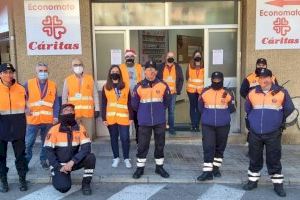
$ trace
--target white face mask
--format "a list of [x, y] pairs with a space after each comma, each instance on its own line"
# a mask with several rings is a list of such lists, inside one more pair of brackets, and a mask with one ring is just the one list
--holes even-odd
[[78, 74], [82, 74], [83, 70], [83, 66], [75, 66], [77, 67], [73, 67], [73, 69], [74, 73]]

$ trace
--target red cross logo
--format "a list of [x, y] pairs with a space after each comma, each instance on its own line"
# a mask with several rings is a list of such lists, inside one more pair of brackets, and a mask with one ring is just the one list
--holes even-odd
[[42, 31], [46, 33], [49, 37], [53, 36], [56, 39], [60, 39], [64, 33], [65, 34], [67, 31], [67, 30], [63, 25], [63, 21], [56, 16], [49, 16], [49, 15], [43, 20], [42, 21], [43, 27]]
[[277, 33], [283, 36], [287, 35], [287, 33], [291, 31], [291, 27], [289, 25], [289, 21], [285, 18], [277, 18], [273, 23], [274, 27], [273, 25], [273, 30]]

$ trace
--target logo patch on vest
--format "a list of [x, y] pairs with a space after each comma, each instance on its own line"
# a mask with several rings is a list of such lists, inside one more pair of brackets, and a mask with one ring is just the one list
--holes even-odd
[[226, 103], [225, 98], [222, 98], [221, 101], [222, 104], [225, 104]]
[[273, 98], [272, 101], [272, 103], [277, 103], [277, 99]]
[[160, 94], [162, 92], [160, 90], [156, 90], [156, 94]]
[[49, 140], [51, 136], [50, 132], [49, 134], [48, 132], [46, 140]]

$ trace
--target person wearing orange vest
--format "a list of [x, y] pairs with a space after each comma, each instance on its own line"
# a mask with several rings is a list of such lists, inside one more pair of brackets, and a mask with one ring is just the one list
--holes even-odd
[[287, 90], [280, 86], [276, 85], [272, 82], [272, 72], [268, 69], [261, 69], [259, 76], [259, 85], [250, 91], [245, 102], [245, 109], [249, 123], [250, 134], [249, 137], [249, 154], [250, 162], [248, 170], [248, 183], [243, 186], [243, 190], [252, 190], [256, 188], [260, 177], [260, 172], [263, 167], [263, 159], [264, 145], [266, 148], [266, 160], [268, 172], [274, 185], [274, 190], [278, 196], [282, 197], [286, 196], [283, 186], [284, 177], [282, 173], [281, 156], [281, 146], [282, 128], [287, 117], [293, 112], [295, 108]]
[[165, 131], [166, 127], [166, 109], [170, 103], [171, 97], [170, 91], [168, 85], [164, 82], [160, 80], [157, 77], [156, 63], [152, 61], [148, 61], [145, 65], [145, 79], [137, 84], [133, 92], [132, 101], [132, 108], [138, 113], [139, 131], [139, 142], [137, 146], [137, 168], [133, 175], [133, 178], [136, 179], [140, 178], [144, 173], [144, 168], [146, 163], [146, 159], [149, 149], [152, 133], [154, 133], [155, 147], [154, 155], [155, 159], [156, 167], [155, 173], [159, 174], [162, 178], [168, 178], [169, 176], [168, 171], [167, 173], [163, 167], [164, 161]]
[[168, 52], [166, 56], [166, 62], [161, 64], [158, 71], [158, 78], [163, 81], [167, 83], [170, 89], [172, 96], [172, 100], [168, 108], [168, 118], [169, 132], [172, 136], [176, 134], [175, 127], [175, 109], [176, 99], [177, 95], [180, 95], [182, 90], [184, 79], [182, 70], [181, 66], [177, 63], [175, 61], [175, 56], [173, 52]]
[[224, 78], [223, 73], [219, 72], [213, 72], [211, 76], [211, 80], [212, 82], [210, 87], [204, 89], [200, 96], [199, 101], [199, 109], [201, 113], [202, 135], [202, 139], [204, 156], [203, 173], [196, 180], [201, 181], [211, 180], [215, 177], [221, 177], [221, 173], [219, 169], [222, 165], [224, 153], [227, 143], [228, 136], [230, 128], [231, 117], [230, 116], [231, 113], [235, 112], [234, 100], [234, 96], [227, 88], [223, 87]]
[[28, 169], [28, 167], [25, 156], [25, 144], [26, 122], [25, 112], [26, 102], [26, 93], [24, 87], [15, 81], [14, 74], [15, 70], [12, 64], [8, 63], [4, 63], [0, 65], [0, 92], [1, 96], [0, 101], [0, 181], [0, 192], [7, 193], [9, 189], [7, 179], [7, 174], [9, 169], [7, 166], [7, 148], [8, 142], [11, 142], [13, 147], [14, 153], [16, 159], [15, 164], [19, 177], [20, 186], [19, 187], [20, 191], [27, 191], [28, 187], [27, 188], [26, 176]]
[[26, 138], [25, 136], [26, 150], [26, 159], [29, 164], [32, 157], [32, 151], [38, 132], [40, 132], [41, 140], [41, 144], [40, 161], [42, 168], [47, 169], [49, 168], [46, 158], [46, 154], [45, 149], [43, 146], [48, 130], [52, 127], [52, 125], [58, 122], [59, 106], [59, 101], [57, 95], [57, 87], [54, 81], [48, 80], [48, 65], [40, 62], [36, 66], [36, 78], [31, 79], [27, 81], [24, 85], [26, 92], [27, 107], [28, 109], [27, 116]]
[[130, 169], [132, 166], [129, 159], [130, 141], [129, 127], [132, 122], [133, 116], [131, 105], [131, 94], [128, 87], [124, 82], [120, 69], [118, 65], [112, 65], [109, 71], [106, 84], [104, 85], [102, 95], [102, 110], [101, 114], [104, 125], [107, 126], [110, 134], [111, 141], [111, 145], [114, 157], [112, 165], [113, 169], [117, 167], [120, 161], [119, 154], [119, 136], [120, 136], [122, 144], [123, 155], [125, 166]]
[[[135, 63], [136, 53], [134, 49], [127, 49], [125, 52], [124, 59], [125, 57], [125, 63], [121, 64], [120, 67], [120, 68], [124, 83], [126, 84], [126, 87], [129, 87], [131, 92], [132, 92], [137, 83], [141, 81], [144, 78], [143, 73], [143, 69], [141, 65], [142, 64]], [[138, 143], [138, 125], [137, 114], [134, 110], [133, 112], [133, 116], [135, 128], [136, 136], [136, 143]]]
[[92, 191], [90, 186], [94, 172], [96, 161], [96, 157], [91, 151], [91, 141], [87, 132], [84, 126], [80, 124], [78, 124], [75, 118], [75, 106], [71, 104], [64, 104], [61, 108], [59, 119], [59, 123], [53, 126], [48, 132], [44, 146], [45, 146], [47, 153], [47, 157], [49, 161], [50, 165], [50, 170], [52, 178], [52, 184], [56, 190], [62, 193], [66, 193], [71, 189], [72, 183], [71, 176], [71, 172], [77, 170], [84, 168], [84, 172], [82, 182], [82, 188], [81, 188], [83, 195], [91, 195]]
[[198, 107], [198, 102], [199, 96], [201, 93], [204, 87], [204, 72], [203, 59], [202, 53], [198, 50], [196, 50], [193, 54], [193, 59], [189, 64], [186, 71], [186, 89], [189, 100], [190, 106], [190, 117], [192, 126], [191, 127], [191, 131], [196, 132], [200, 132], [199, 127], [201, 115], [199, 110]]
[[95, 118], [98, 118], [100, 114], [100, 110], [99, 95], [97, 87], [97, 82], [95, 82], [92, 76], [84, 73], [84, 66], [81, 60], [77, 58], [72, 60], [72, 66], [74, 74], [70, 75], [65, 80], [62, 95], [62, 104], [69, 103], [75, 105], [75, 113], [77, 121], [84, 125], [90, 135], [92, 141], [95, 137]]

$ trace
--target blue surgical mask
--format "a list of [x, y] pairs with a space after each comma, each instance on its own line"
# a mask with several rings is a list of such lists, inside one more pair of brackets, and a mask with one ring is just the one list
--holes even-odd
[[48, 79], [48, 72], [38, 72], [38, 77], [40, 80], [44, 80]]

